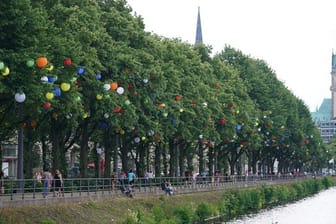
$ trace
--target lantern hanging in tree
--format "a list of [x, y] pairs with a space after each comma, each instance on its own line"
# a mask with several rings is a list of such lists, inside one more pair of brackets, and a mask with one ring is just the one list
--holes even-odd
[[65, 92], [70, 90], [70, 84], [68, 83], [61, 83], [61, 90]]
[[10, 71], [8, 67], [5, 67], [2, 72], [2, 75], [5, 76], [9, 75]]
[[124, 88], [122, 87], [118, 87], [116, 91], [117, 91], [117, 93], [121, 95], [122, 94], [124, 93]]
[[0, 71], [4, 69], [5, 67], [5, 66], [4, 62], [0, 61]]
[[34, 65], [35, 64], [33, 59], [30, 59], [26, 61], [26, 66], [29, 67], [33, 67]]
[[23, 93], [17, 93], [16, 92], [15, 97], [16, 102], [21, 103], [25, 101], [26, 97], [27, 96]]
[[118, 88], [118, 84], [116, 82], [112, 82], [110, 85], [110, 86], [112, 90], [116, 90]]
[[102, 77], [100, 73], [97, 73], [96, 75], [96, 79], [99, 80], [101, 80]]
[[42, 56], [40, 58], [39, 56], [36, 60], [36, 63], [37, 67], [41, 68], [45, 67], [48, 63], [48, 61], [46, 57]]
[[49, 110], [51, 108], [51, 104], [49, 102], [45, 102], [47, 103], [44, 103], [43, 107], [45, 108], [43, 109]]
[[48, 77], [47, 76], [43, 76], [42, 78], [41, 76], [41, 81], [44, 83], [48, 82]]
[[104, 84], [104, 86], [103, 86], [105, 90], [110, 90], [111, 87], [110, 84]]
[[50, 92], [47, 92], [45, 95], [45, 96], [48, 100], [52, 100], [54, 97], [54, 93]]
[[65, 58], [63, 62], [64, 66], [69, 66], [73, 63], [72, 62], [70, 58], [66, 58], [66, 60]]
[[61, 89], [57, 87], [55, 87], [54, 90], [54, 94], [57, 98], [58, 97], [61, 95]]
[[77, 73], [78, 75], [82, 75], [85, 71], [83, 67], [78, 67], [77, 69]]
[[221, 120], [220, 118], [220, 123], [221, 125], [225, 125], [226, 121], [223, 117]]
[[175, 100], [177, 101], [181, 101], [182, 97], [180, 95], [176, 95], [178, 96], [175, 96]]
[[97, 100], [102, 100], [103, 96], [101, 94], [97, 94], [96, 97]]

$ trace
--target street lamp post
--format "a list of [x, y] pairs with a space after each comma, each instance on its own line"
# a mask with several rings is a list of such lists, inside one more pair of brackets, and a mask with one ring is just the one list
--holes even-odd
[[101, 176], [101, 166], [100, 168], [101, 157], [102, 149], [100, 147], [97, 147], [96, 151], [97, 149], [98, 159], [98, 178], [102, 177]]
[[23, 119], [23, 102], [25, 101], [26, 97], [24, 93], [16, 93], [15, 96], [15, 101], [19, 103], [18, 108], [18, 118], [20, 123], [18, 127], [18, 152], [17, 159], [18, 157], [17, 163], [17, 176], [18, 182], [19, 192], [23, 192], [23, 147], [23, 126], [21, 123]]

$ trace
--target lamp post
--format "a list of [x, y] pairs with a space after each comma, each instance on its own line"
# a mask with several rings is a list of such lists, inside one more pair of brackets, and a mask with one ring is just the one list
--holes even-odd
[[96, 150], [98, 155], [98, 178], [102, 177], [101, 176], [101, 166], [100, 168], [101, 157], [102, 149], [98, 146]]
[[[17, 179], [19, 180], [18, 184], [19, 190], [19, 192], [23, 192], [23, 128], [22, 124], [19, 124], [18, 129], [18, 152], [17, 159], [18, 157], [17, 163]], [[24, 93], [16, 93], [15, 96], [15, 101], [19, 103], [18, 106], [18, 118], [20, 122], [22, 121], [23, 117], [23, 102], [25, 101], [26, 97]]]

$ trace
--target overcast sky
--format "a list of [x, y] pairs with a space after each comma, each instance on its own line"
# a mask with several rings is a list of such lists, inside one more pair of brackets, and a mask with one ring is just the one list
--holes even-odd
[[330, 98], [331, 73], [331, 56], [334, 48], [336, 53], [336, 0], [127, 0], [134, 12], [143, 17], [145, 25], [145, 30], [168, 38], [179, 38], [183, 41], [194, 44], [195, 40], [197, 13], [198, 7], [200, 7], [203, 38], [204, 43], [213, 47], [214, 53], [222, 51], [225, 45], [229, 45], [252, 57], [264, 60], [275, 72], [280, 80], [298, 97], [304, 101], [311, 111], [315, 111], [316, 107], [320, 105], [324, 98]]

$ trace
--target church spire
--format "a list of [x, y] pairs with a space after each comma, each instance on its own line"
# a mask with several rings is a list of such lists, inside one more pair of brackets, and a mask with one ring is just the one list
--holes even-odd
[[200, 7], [198, 7], [197, 25], [196, 32], [196, 37], [195, 44], [202, 44], [203, 42], [202, 34], [201, 23], [200, 11]]

